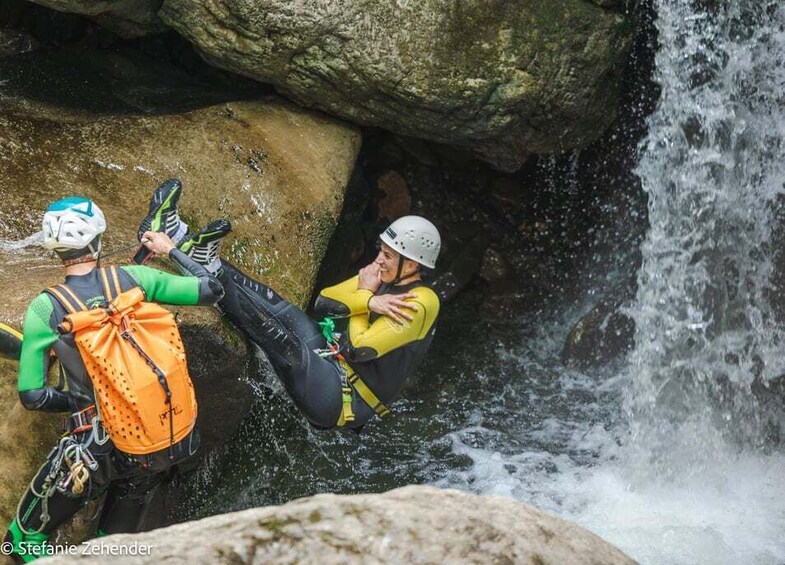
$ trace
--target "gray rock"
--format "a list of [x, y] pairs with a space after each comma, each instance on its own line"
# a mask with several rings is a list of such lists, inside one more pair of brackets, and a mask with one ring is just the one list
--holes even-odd
[[488, 243], [488, 239], [485, 234], [481, 233], [476, 235], [462, 245], [459, 251], [446, 269], [439, 268], [439, 276], [432, 282], [432, 287], [443, 303], [450, 301], [461, 291], [468, 286], [472, 279], [477, 275], [480, 270]]
[[619, 311], [619, 302], [612, 299], [602, 301], [596, 305], [574, 325], [565, 341], [561, 356], [563, 361], [567, 366], [575, 368], [589, 368], [596, 367], [612, 361], [628, 351], [634, 343], [635, 324], [631, 318]]
[[131, 38], [153, 33], [165, 31], [166, 27], [157, 16], [157, 11], [161, 4], [161, 0], [29, 0], [33, 2], [60, 11], [78, 14], [88, 17], [103, 26], [126, 38]]
[[377, 189], [383, 194], [379, 198], [377, 209], [379, 218], [385, 218], [389, 223], [400, 217], [411, 213], [411, 204], [412, 202], [411, 193], [403, 176], [396, 171], [392, 170], [385, 173], [377, 179]]
[[86, 552], [104, 554], [72, 557], [58, 556], [46, 562], [53, 565], [77, 562], [107, 563], [109, 551], [144, 552], [148, 555], [129, 555], [111, 558], [113, 563], [224, 564], [236, 563], [267, 564], [317, 563], [321, 565], [369, 564], [500, 563], [595, 565], [632, 565], [634, 561], [600, 538], [578, 526], [507, 498], [478, 496], [457, 491], [421, 486], [409, 486], [382, 494], [341, 496], [324, 494], [291, 502], [282, 506], [259, 508], [199, 520], [141, 534], [111, 536], [90, 542]]
[[625, 7], [631, 4], [630, 0], [589, 0], [593, 3], [601, 7], [621, 12], [624, 11]]
[[19, 54], [34, 50], [38, 47], [38, 42], [30, 35], [20, 31], [16, 30], [0, 28], [0, 59], [13, 55]]
[[158, 16], [197, 47], [208, 63], [274, 85], [285, 95], [306, 106], [319, 109], [361, 125], [375, 126], [406, 135], [464, 147], [502, 170], [517, 170], [528, 153], [550, 153], [581, 147], [599, 137], [616, 116], [621, 68], [631, 43], [632, 27], [624, 16], [582, 0], [551, 2], [528, 0], [397, 2], [375, 2], [368, 0], [305, 0], [293, 3], [268, 0], [165, 0]]
[[493, 295], [501, 295], [513, 293], [518, 289], [518, 282], [515, 277], [515, 273], [512, 266], [502, 253], [493, 248], [488, 248], [484, 254], [479, 274], [488, 284], [488, 294]]

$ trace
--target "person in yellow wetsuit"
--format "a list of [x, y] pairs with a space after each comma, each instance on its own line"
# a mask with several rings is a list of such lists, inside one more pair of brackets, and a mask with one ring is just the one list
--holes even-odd
[[[217, 304], [223, 315], [251, 341], [264, 350], [294, 403], [312, 425], [319, 428], [345, 427], [358, 432], [374, 415], [387, 416], [388, 407], [422, 360], [433, 338], [440, 305], [437, 295], [421, 277], [421, 267], [434, 268], [440, 249], [440, 233], [431, 222], [419, 216], [405, 216], [392, 223], [380, 236], [380, 249], [374, 261], [360, 270], [356, 276], [321, 291], [314, 308], [316, 318], [323, 319], [321, 325], [266, 285], [247, 276], [229, 262], [220, 258], [220, 242], [232, 230], [228, 220], [217, 220], [202, 230], [202, 241], [189, 240], [179, 248], [217, 277], [226, 291], [223, 299]], [[337, 332], [324, 331], [334, 326]]]

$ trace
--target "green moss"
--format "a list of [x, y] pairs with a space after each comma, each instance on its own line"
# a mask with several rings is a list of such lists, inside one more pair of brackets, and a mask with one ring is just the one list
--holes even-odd
[[284, 519], [272, 518], [267, 521], [260, 524], [263, 527], [269, 531], [277, 536], [283, 535], [283, 530], [289, 525], [294, 523], [297, 521], [290, 519]]
[[264, 527], [268, 530], [274, 533], [280, 533], [282, 529], [286, 526], [287, 523], [280, 520], [274, 519], [264, 524]]
[[220, 322], [223, 329], [223, 334], [226, 340], [233, 348], [238, 349], [245, 347], [245, 340], [232, 324], [223, 316], [220, 317]]
[[180, 207], [178, 211], [181, 220], [187, 224], [190, 232], [194, 232], [203, 227], [200, 223], [198, 219], [194, 216], [186, 212]]
[[325, 253], [330, 240], [338, 226], [338, 220], [331, 210], [320, 210], [321, 213], [316, 217], [314, 224], [316, 230], [313, 230], [312, 241], [315, 249], [321, 258]]
[[320, 522], [322, 520], [322, 516], [320, 512], [318, 510], [314, 510], [308, 517], [309, 522], [312, 524]]
[[359, 546], [353, 543], [348, 543], [344, 540], [337, 539], [335, 536], [328, 532], [320, 532], [319, 536], [321, 540], [325, 545], [334, 549], [336, 553], [345, 552], [361, 558], [367, 556], [367, 552], [365, 548]]

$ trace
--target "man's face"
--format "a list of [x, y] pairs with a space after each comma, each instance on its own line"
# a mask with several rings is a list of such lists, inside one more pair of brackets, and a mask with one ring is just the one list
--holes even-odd
[[380, 267], [380, 274], [382, 282], [386, 283], [390, 283], [395, 279], [397, 272], [400, 254], [384, 243], [381, 243], [380, 249], [374, 262]]
[[[374, 261], [380, 268], [380, 274], [382, 282], [389, 284], [395, 280], [398, 269], [400, 254], [384, 243], [382, 241], [379, 253]], [[401, 279], [405, 279], [413, 274], [417, 271], [418, 265], [416, 262], [404, 258], [401, 274]]]

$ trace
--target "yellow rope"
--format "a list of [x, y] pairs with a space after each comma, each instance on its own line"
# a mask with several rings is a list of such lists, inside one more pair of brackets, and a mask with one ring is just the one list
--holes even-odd
[[85, 485], [89, 479], [89, 473], [85, 466], [83, 461], [81, 460], [72, 465], [69, 462], [69, 466], [72, 478], [72, 482], [71, 491], [76, 495], [83, 494]]

